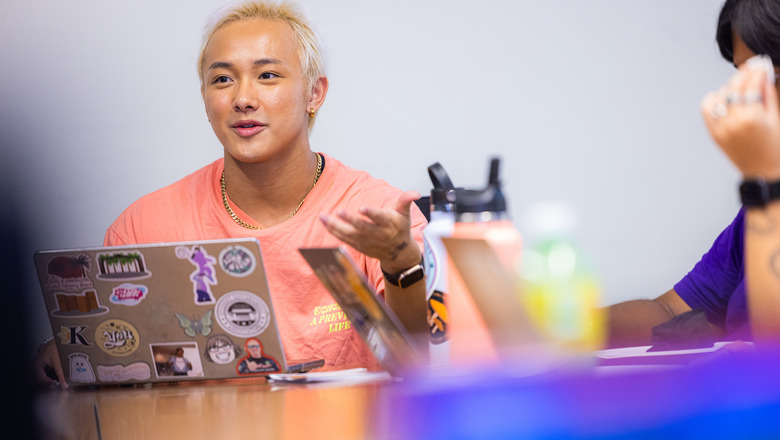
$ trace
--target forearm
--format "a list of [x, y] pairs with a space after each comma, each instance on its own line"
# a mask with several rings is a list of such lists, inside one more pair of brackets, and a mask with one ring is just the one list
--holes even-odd
[[385, 283], [385, 301], [393, 311], [410, 334], [416, 338], [427, 333], [425, 291], [425, 281], [424, 279], [406, 288], [402, 288]]
[[652, 328], [663, 323], [674, 317], [676, 313], [663, 303], [656, 300], [633, 300], [613, 305], [607, 308], [607, 346], [611, 348], [626, 346], [639, 346], [651, 344]]
[[[406, 287], [397, 286], [385, 280], [385, 300], [409, 333], [416, 339], [423, 335], [427, 335], [426, 307], [425, 296], [425, 277]], [[392, 274], [396, 274], [416, 265], [422, 260], [422, 254], [413, 240], [410, 245], [392, 259], [387, 261], [380, 261], [383, 271]]]
[[775, 201], [762, 208], [748, 208], [745, 213], [745, 269], [747, 302], [753, 337], [757, 341], [775, 341], [780, 339], [780, 202]]

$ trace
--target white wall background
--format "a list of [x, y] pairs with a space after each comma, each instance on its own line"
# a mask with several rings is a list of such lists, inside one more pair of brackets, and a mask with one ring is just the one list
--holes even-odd
[[[304, 1], [325, 42], [331, 87], [312, 137], [312, 146], [400, 187], [426, 193], [431, 188], [425, 167], [440, 160], [458, 186], [482, 187], [491, 155], [503, 157], [503, 176], [512, 214], [522, 233], [524, 213], [536, 202], [551, 199], [569, 201], [579, 213], [581, 243], [597, 264], [604, 283], [604, 304], [639, 297], [653, 297], [666, 291], [690, 269], [739, 209], [736, 188], [739, 176], [709, 138], [698, 112], [699, 101], [708, 90], [719, 87], [733, 71], [720, 57], [713, 36], [721, 0], [464, 1], [455, 0], [371, 2], [354, 0]], [[223, 154], [205, 118], [195, 66], [203, 26], [222, 0], [123, 1], [85, 0], [4, 0], [0, 5], [0, 177], [5, 199], [15, 200], [14, 216], [28, 228], [28, 240], [19, 258], [29, 261], [30, 315], [40, 337], [50, 333], [31, 264], [33, 250], [100, 245], [107, 226], [136, 198], [179, 179]]]

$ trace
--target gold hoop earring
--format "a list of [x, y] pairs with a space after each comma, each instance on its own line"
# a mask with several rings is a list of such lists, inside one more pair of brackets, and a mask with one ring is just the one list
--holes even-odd
[[315, 109], [313, 108], [308, 111], [309, 115], [309, 117], [313, 117], [315, 114]]

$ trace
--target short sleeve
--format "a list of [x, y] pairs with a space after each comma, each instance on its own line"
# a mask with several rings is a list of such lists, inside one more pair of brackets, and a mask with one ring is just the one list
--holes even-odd
[[731, 224], [721, 232], [709, 250], [686, 276], [674, 286], [675, 292], [693, 309], [701, 309], [705, 310], [708, 320], [712, 323], [723, 328], [726, 328], [726, 319], [730, 298], [744, 279], [743, 264], [743, 245], [744, 211], [741, 209]]

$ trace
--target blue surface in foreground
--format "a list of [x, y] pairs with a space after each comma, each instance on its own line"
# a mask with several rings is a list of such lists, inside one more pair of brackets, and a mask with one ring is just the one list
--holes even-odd
[[379, 437], [413, 439], [554, 439], [563, 438], [586, 439], [683, 438], [780, 438], [780, 351], [725, 352], [721, 349], [681, 369], [632, 373], [599, 374], [592, 368], [563, 372], [550, 372], [530, 377], [518, 378], [499, 371], [489, 371], [445, 378], [417, 376], [388, 389], [383, 395], [377, 410]]

